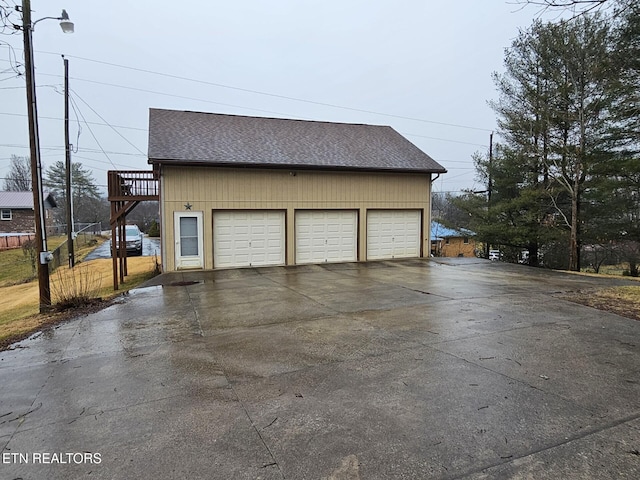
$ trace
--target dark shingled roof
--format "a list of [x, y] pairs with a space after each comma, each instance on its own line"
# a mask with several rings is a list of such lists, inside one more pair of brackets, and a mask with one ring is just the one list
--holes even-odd
[[446, 173], [445, 169], [430, 157], [390, 127], [381, 126], [253, 117], [156, 109], [150, 109], [148, 155], [150, 164], [178, 164], [280, 168], [330, 169], [432, 173]]

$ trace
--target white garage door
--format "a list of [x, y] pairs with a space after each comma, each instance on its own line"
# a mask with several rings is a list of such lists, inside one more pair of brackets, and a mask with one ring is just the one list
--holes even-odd
[[297, 211], [295, 215], [296, 253], [296, 264], [357, 261], [357, 211], [325, 210], [316, 211]]
[[285, 264], [285, 217], [284, 212], [276, 211], [219, 211], [214, 213], [214, 268], [231, 267], [277, 265]]
[[420, 257], [421, 212], [417, 210], [373, 210], [367, 212], [367, 260], [401, 258]]

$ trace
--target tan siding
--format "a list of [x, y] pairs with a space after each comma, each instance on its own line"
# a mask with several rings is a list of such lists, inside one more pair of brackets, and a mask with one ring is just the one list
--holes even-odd
[[[289, 170], [257, 170], [204, 167], [191, 167], [185, 168], [163, 167], [163, 220], [165, 227], [166, 262], [165, 271], [174, 270], [173, 211], [184, 211], [186, 202], [193, 205], [192, 211], [202, 211], [204, 215], [204, 244], [205, 268], [212, 268], [212, 211], [216, 209], [279, 209], [287, 211], [287, 262], [292, 264], [295, 257], [293, 238], [293, 212], [297, 209], [359, 209], [359, 259], [365, 259], [366, 210], [380, 208], [423, 209], [423, 236], [428, 235], [430, 184], [428, 174], [361, 173], [341, 172], [297, 171], [292, 176]], [[428, 239], [423, 246], [424, 255], [429, 253]]]
[[476, 242], [472, 239], [469, 239], [467, 244], [465, 244], [463, 238], [454, 238], [449, 238], [449, 244], [442, 240], [440, 256], [445, 257], [475, 257]]

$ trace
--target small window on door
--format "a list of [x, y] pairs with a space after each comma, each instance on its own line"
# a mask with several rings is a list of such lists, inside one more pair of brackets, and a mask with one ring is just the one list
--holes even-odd
[[0, 213], [0, 220], [4, 220], [8, 221], [12, 220], [12, 211], [9, 209], [2, 209]]
[[198, 240], [198, 219], [195, 217], [182, 217], [179, 219], [180, 223], [180, 256], [195, 256], [199, 255]]

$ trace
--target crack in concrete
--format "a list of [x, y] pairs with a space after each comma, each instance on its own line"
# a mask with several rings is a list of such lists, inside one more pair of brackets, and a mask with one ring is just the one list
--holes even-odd
[[[40, 395], [48, 383], [50, 379], [54, 377], [54, 372], [57, 367], [56, 363], [62, 360], [70, 345], [72, 340], [77, 334], [81, 325], [86, 319], [81, 319], [77, 324], [76, 328], [70, 336], [63, 349], [58, 354], [56, 360], [48, 362], [50, 366], [49, 374], [43, 384], [35, 395], [30, 406], [32, 408], [26, 413], [28, 414], [38, 409], [42, 406], [42, 401], [38, 407], [33, 408]], [[6, 450], [23, 423], [19, 421], [16, 427], [10, 435], [8, 440], [0, 451], [1, 454]]]
[[192, 310], [196, 320], [198, 329], [198, 333], [200, 337], [204, 337], [204, 334], [198, 310], [194, 304], [193, 299], [190, 293], [187, 290], [187, 293]]
[[479, 468], [471, 469], [453, 476], [445, 477], [445, 480], [456, 480], [464, 478], [474, 474], [483, 472], [492, 468], [512, 463], [519, 460], [571, 443], [630, 422], [640, 419], [640, 412], [638, 412], [603, 425], [599, 427], [588, 428], [577, 434], [567, 437], [562, 441], [536, 449], [532, 449], [521, 455], [507, 457], [509, 461], [495, 462]]
[[[253, 420], [246, 406], [236, 391], [226, 372], [222, 370], [226, 380], [238, 403], [241, 407], [250, 423], [250, 424], [273, 461], [266, 464], [263, 464], [261, 468], [266, 468], [272, 466], [276, 466], [282, 479], [286, 478], [282, 469], [273, 452], [262, 435], [258, 427]], [[272, 424], [276, 421], [274, 420]]]
[[[259, 272], [259, 269], [256, 269], [259, 275], [273, 283], [282, 287], [315, 303], [337, 314], [343, 313], [340, 311], [330, 307], [315, 299], [295, 289], [268, 276]], [[325, 314], [321, 316], [326, 316]]]

